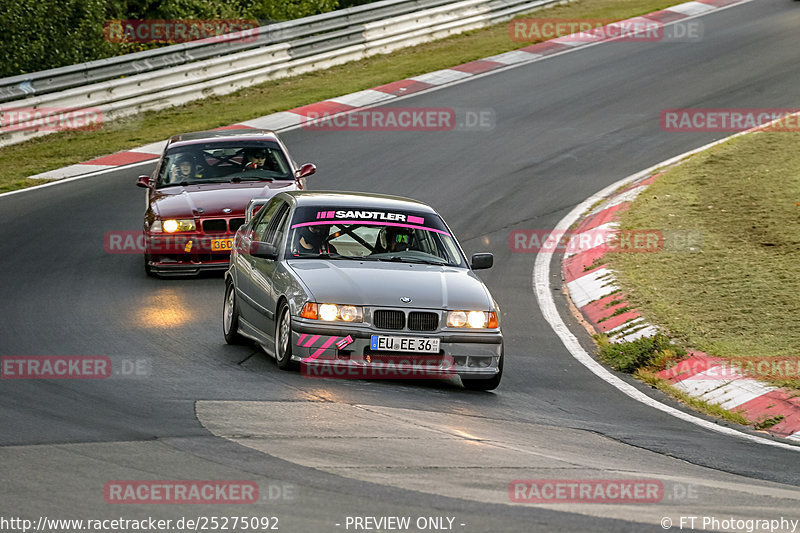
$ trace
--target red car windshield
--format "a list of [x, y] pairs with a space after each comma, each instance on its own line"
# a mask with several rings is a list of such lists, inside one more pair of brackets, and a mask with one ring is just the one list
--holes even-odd
[[163, 187], [204, 183], [250, 181], [293, 180], [292, 169], [278, 143], [258, 141], [230, 142], [212, 142], [195, 144], [173, 148], [168, 151], [160, 168], [156, 186]]

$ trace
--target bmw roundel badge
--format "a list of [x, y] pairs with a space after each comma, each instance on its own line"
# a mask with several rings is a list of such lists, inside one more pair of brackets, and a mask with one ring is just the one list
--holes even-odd
[[411, 303], [412, 299], [408, 297], [401, 297], [400, 300], [403, 303]]
[[223, 207], [222, 212], [227, 214], [232, 212], [232, 209], [230, 208], [224, 208]]

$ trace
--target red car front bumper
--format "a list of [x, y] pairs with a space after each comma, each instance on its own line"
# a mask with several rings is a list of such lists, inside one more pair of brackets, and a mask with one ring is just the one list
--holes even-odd
[[171, 275], [187, 275], [198, 274], [202, 271], [215, 270], [224, 270], [228, 267], [231, 247], [233, 242], [233, 234], [221, 233], [211, 235], [197, 232], [173, 234], [145, 232], [145, 261], [148, 272], [164, 276]]

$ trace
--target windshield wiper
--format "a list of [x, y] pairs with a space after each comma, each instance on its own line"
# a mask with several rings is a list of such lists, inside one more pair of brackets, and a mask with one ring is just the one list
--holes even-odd
[[271, 182], [275, 179], [268, 177], [263, 177], [251, 176], [253, 177], [248, 176], [244, 177], [239, 176], [235, 176], [228, 180], [224, 180], [229, 182], [235, 183], [243, 181], [267, 181]]
[[425, 264], [437, 266], [441, 266], [447, 263], [445, 262], [429, 260], [418, 258], [404, 258], [400, 256], [390, 256], [383, 258], [375, 258], [381, 261], [399, 262], [410, 263]]

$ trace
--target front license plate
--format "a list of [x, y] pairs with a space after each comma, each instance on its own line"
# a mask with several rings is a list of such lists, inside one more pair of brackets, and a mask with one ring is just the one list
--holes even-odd
[[371, 335], [371, 349], [378, 350], [401, 352], [432, 353], [439, 353], [440, 339], [436, 338], [408, 337], [397, 337], [391, 336]]
[[211, 242], [211, 251], [228, 251], [232, 250], [233, 240], [231, 237], [226, 239], [213, 239]]

